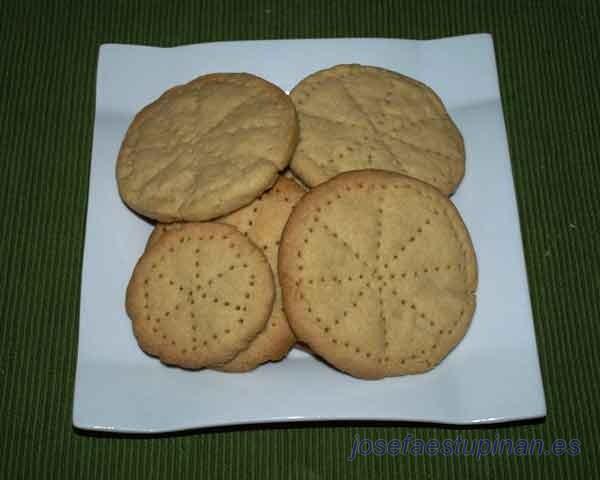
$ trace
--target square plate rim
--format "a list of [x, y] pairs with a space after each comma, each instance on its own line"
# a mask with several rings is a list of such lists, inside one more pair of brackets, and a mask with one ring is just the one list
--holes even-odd
[[[95, 425], [91, 422], [84, 421], [77, 407], [77, 388], [80, 382], [79, 375], [80, 369], [85, 363], [81, 356], [82, 329], [81, 328], [82, 316], [80, 299], [79, 329], [75, 389], [75, 394], [73, 402], [73, 423], [76, 428], [91, 430], [130, 433], [156, 433], [219, 427], [224, 427], [236, 425], [284, 423], [302, 421], [312, 422], [316, 421], [349, 422], [356, 421], [413, 422], [440, 425], [476, 425], [517, 421], [542, 417], [546, 416], [546, 407], [543, 390], [543, 383], [541, 382], [543, 405], [539, 406], [538, 411], [525, 416], [516, 416], [481, 418], [468, 421], [453, 421], [447, 422], [442, 419], [418, 418], [410, 417], [404, 418], [400, 415], [393, 418], [386, 416], [378, 417], [370, 416], [366, 417], [354, 416], [346, 418], [327, 418], [318, 416], [293, 418], [289, 416], [282, 418], [275, 417], [266, 419], [233, 420], [229, 422], [206, 423], [201, 425], [187, 425], [176, 428], [129, 429], [104, 425]], [[239, 47], [249, 44], [298, 43], [333, 41], [338, 42], [342, 41], [363, 42], [393, 41], [422, 43], [433, 43], [442, 40], [448, 40], [470, 38], [481, 38], [491, 43], [493, 53], [493, 41], [490, 33], [476, 33], [467, 35], [427, 39], [404, 39], [381, 37], [298, 38], [294, 39], [272, 39], [221, 41], [196, 44], [187, 44], [168, 47], [114, 43], [106, 43], [99, 46], [98, 53], [98, 63], [101, 59], [102, 52], [114, 47], [129, 47], [147, 49], [173, 50], [189, 48], [194, 48], [198, 46], [209, 47], [215, 45], [235, 45]], [[94, 220], [89, 217], [89, 212], [92, 187], [92, 167], [90, 173], [86, 215], [86, 228], [85, 245], [87, 245], [87, 235], [89, 223]], [[540, 370], [537, 340], [534, 329], [533, 337], [538, 363], [538, 371]], [[521, 243], [521, 253], [523, 254], [522, 238], [519, 223], [518, 227]], [[95, 115], [94, 130], [94, 139], [96, 135], [96, 117]], [[83, 280], [85, 265], [82, 265], [81, 275]], [[99, 77], [97, 77], [96, 94], [98, 94], [98, 87]], [[93, 152], [89, 161], [93, 162]], [[524, 282], [528, 283], [527, 274]], [[521, 220], [517, 216], [518, 224]]]

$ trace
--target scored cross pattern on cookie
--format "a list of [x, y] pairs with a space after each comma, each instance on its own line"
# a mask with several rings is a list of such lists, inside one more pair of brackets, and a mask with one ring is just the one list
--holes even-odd
[[476, 284], [476, 264], [470, 240], [458, 214], [445, 197], [420, 182], [398, 175], [375, 171], [347, 173], [316, 189], [303, 199], [290, 219], [282, 243], [281, 265], [284, 302], [293, 327], [303, 340], [335, 365], [358, 376], [377, 377], [427, 370], [440, 361], [464, 334], [474, 307], [473, 291]]
[[[262, 250], [276, 275], [277, 272], [277, 257], [281, 234], [293, 206], [304, 193], [304, 190], [293, 181], [281, 176], [273, 187], [247, 206], [229, 215], [219, 218], [219, 222], [234, 226], [242, 234]], [[280, 287], [276, 281], [276, 294], [272, 312], [266, 326], [252, 341], [247, 348], [240, 352], [231, 360], [225, 363], [210, 366], [216, 370], [231, 372], [241, 372], [251, 370], [268, 361], [277, 361], [284, 357], [295, 343], [295, 338], [286, 320], [281, 301]], [[151, 248], [167, 231], [179, 231], [187, 224], [175, 223], [173, 224], [158, 224], [148, 240], [147, 249]], [[214, 284], [215, 280], [222, 277], [226, 271], [205, 282], [210, 286]], [[210, 298], [208, 292], [201, 292], [201, 299]], [[235, 263], [228, 267], [232, 271], [238, 268]], [[226, 309], [229, 305], [226, 299], [223, 304]], [[253, 288], [254, 283], [252, 278], [249, 284]]]
[[201, 224], [184, 224], [156, 236], [136, 266], [127, 290], [127, 310], [132, 321], [135, 335], [142, 349], [167, 363], [189, 368], [199, 368], [227, 362], [245, 348], [265, 326], [271, 312], [275, 293], [272, 272], [265, 257], [255, 246], [233, 227], [224, 224], [205, 223]]
[[138, 113], [129, 127], [122, 144], [117, 161], [117, 179], [120, 195], [129, 206], [140, 214], [162, 222], [211, 220], [243, 207], [271, 186], [278, 177], [278, 172], [287, 166], [298, 139], [298, 124], [295, 109], [291, 100], [281, 89], [263, 79], [247, 73], [224, 73], [205, 75], [170, 89]]
[[449, 116], [442, 102], [429, 87], [408, 77], [381, 68], [358, 65], [340, 65], [314, 73], [302, 80], [292, 91], [290, 95], [296, 106], [301, 129], [301, 137], [290, 166], [308, 185], [315, 186], [344, 171], [374, 168], [392, 171], [412, 176], [435, 186], [446, 194], [452, 194], [464, 175], [464, 147], [461, 135]]

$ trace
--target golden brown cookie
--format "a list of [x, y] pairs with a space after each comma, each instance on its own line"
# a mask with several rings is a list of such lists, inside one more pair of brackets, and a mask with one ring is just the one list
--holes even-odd
[[464, 174], [465, 152], [461, 134], [449, 116], [440, 98], [427, 86], [413, 79], [385, 69], [354, 64], [337, 66], [317, 72], [304, 79], [289, 93], [297, 109], [300, 125], [300, 140], [291, 162], [291, 168], [309, 187], [313, 187], [344, 171], [367, 169], [379, 169], [393, 171], [417, 178], [436, 187], [445, 194], [450, 194], [456, 189]]
[[[194, 224], [195, 222], [178, 222], [166, 224], [160, 223], [156, 223], [148, 239], [146, 244], [145, 251], [147, 251], [156, 244], [167, 232], [180, 231], [186, 225], [190, 224]], [[200, 221], [199, 224], [203, 224]]]
[[463, 337], [474, 313], [477, 278], [476, 258], [469, 235], [457, 210], [447, 198], [436, 189], [415, 179], [387, 171], [365, 170], [344, 173], [308, 192], [295, 207], [283, 233], [279, 255], [279, 275], [287, 318], [297, 338], [337, 368], [358, 377], [373, 378], [423, 372], [437, 365]]
[[212, 219], [231, 212], [251, 202], [276, 181], [279, 172], [288, 165], [298, 137], [298, 125], [293, 103], [281, 89], [261, 78], [245, 73], [221, 73], [202, 76], [186, 84], [169, 89], [162, 96], [139, 112], [128, 129], [117, 160], [117, 178], [120, 195], [132, 209], [145, 216], [164, 222], [181, 220], [196, 221]]
[[[282, 232], [294, 206], [304, 194], [304, 190], [293, 181], [281, 176], [272, 189], [268, 191], [248, 206], [218, 220], [234, 226], [262, 249], [277, 277], [277, 271], [278, 251]], [[276, 295], [272, 313], [266, 327], [251, 343], [248, 348], [239, 353], [234, 359], [218, 368], [223, 371], [236, 372], [248, 371], [265, 362], [279, 360], [287, 354], [295, 342], [295, 338], [286, 319], [281, 300], [281, 293], [278, 280], [276, 276]]]
[[271, 312], [275, 295], [272, 271], [263, 253], [251, 242], [233, 227], [218, 223], [189, 223], [181, 226], [178, 230], [167, 232], [144, 253], [136, 265], [127, 289], [126, 307], [138, 342], [143, 350], [167, 363], [187, 368], [200, 368], [211, 364], [227, 362], [248, 346], [260, 331], [264, 329]]
[[[227, 216], [218, 219], [218, 221], [234, 226], [263, 251], [276, 275], [278, 251], [281, 234], [294, 205], [305, 193], [296, 183], [281, 176], [274, 186], [251, 204]], [[250, 344], [247, 348], [239, 353], [229, 362], [213, 367], [219, 370], [231, 372], [240, 372], [252, 370], [264, 362], [281, 360], [295, 343], [295, 338], [286, 320], [281, 301], [281, 294], [276, 276], [275, 278], [276, 295], [271, 316], [265, 327]], [[176, 223], [172, 224], [157, 224], [148, 241], [148, 249], [157, 242], [165, 232], [181, 229], [183, 224]]]

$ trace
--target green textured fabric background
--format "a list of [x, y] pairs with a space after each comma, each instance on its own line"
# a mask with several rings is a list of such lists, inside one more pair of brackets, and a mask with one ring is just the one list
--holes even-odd
[[[600, 9], [597, 2], [451, 1], [190, 1], [4, 1], [0, 6], [0, 474], [0, 478], [298, 478], [535, 478], [599, 478], [598, 351], [600, 282], [598, 197], [600, 133], [599, 46]], [[113, 42], [171, 46], [180, 44], [222, 40], [373, 36], [422, 39], [489, 31], [494, 37], [515, 179], [548, 411], [545, 420], [480, 428], [437, 427], [429, 425], [372, 423], [299, 424], [218, 429], [155, 437], [97, 435], [74, 430], [71, 419], [77, 343], [80, 282], [93, 125], [96, 63], [99, 44]], [[367, 457], [346, 462], [354, 434], [374, 438], [401, 438], [408, 433], [420, 438], [507, 438], [581, 439], [580, 456], [544, 457]]]

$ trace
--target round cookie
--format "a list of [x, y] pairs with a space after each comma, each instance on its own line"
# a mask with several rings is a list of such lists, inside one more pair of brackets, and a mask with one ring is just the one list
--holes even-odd
[[[281, 176], [274, 186], [251, 204], [227, 216], [218, 219], [218, 221], [234, 226], [262, 250], [276, 275], [278, 252], [281, 235], [294, 205], [304, 195], [304, 190], [293, 181]], [[276, 294], [272, 312], [266, 326], [248, 346], [228, 362], [212, 368], [230, 372], [242, 372], [252, 370], [264, 362], [281, 360], [295, 343], [295, 337], [288, 324], [283, 309], [277, 277], [275, 275], [275, 286]], [[165, 232], [180, 229], [183, 224], [176, 223], [172, 224], [157, 224], [148, 241], [148, 249], [157, 242]]]
[[137, 114], [125, 135], [117, 161], [116, 171], [119, 193], [126, 204], [139, 213], [162, 222], [209, 220], [229, 213], [251, 202], [276, 181], [279, 171], [284, 169], [288, 164], [298, 139], [298, 125], [294, 104], [281, 89], [261, 78], [245, 73], [221, 73], [202, 76], [186, 84], [172, 88]]
[[416, 178], [432, 185], [448, 195], [456, 189], [464, 174], [465, 152], [461, 134], [449, 116], [440, 98], [427, 86], [413, 79], [382, 68], [352, 64], [340, 65], [314, 73], [301, 81], [290, 94], [297, 110], [300, 124], [300, 140], [290, 165], [292, 169], [309, 187], [313, 187], [345, 171], [365, 169], [379, 169], [392, 171]]
[[253, 242], [262, 249], [270, 264], [275, 274], [276, 295], [271, 316], [266, 327], [251, 343], [248, 348], [239, 353], [236, 357], [217, 369], [232, 372], [241, 372], [250, 370], [267, 361], [276, 361], [282, 359], [289, 351], [295, 342], [295, 337], [288, 324], [283, 308], [280, 289], [277, 277], [278, 267], [278, 254], [281, 235], [294, 206], [306, 192], [297, 183], [281, 176], [272, 189], [268, 191], [248, 206], [218, 220], [236, 227]]
[[127, 289], [126, 302], [127, 312], [132, 321], [134, 333], [141, 348], [149, 354], [159, 357], [163, 362], [187, 368], [200, 368], [211, 364], [227, 362], [247, 346], [264, 327], [271, 313], [274, 297], [274, 285], [272, 272], [267, 260], [261, 251], [232, 226], [216, 223], [186, 224], [176, 231], [166, 232], [156, 243], [146, 250], [136, 265]]
[[175, 231], [176, 232], [180, 231], [187, 225], [193, 224], [191, 222], [187, 222], [183, 223], [178, 222], [174, 223], [170, 223], [166, 224], [160, 223], [156, 223], [148, 239], [146, 244], [145, 251], [147, 251], [151, 248], [158, 243], [158, 242], [166, 233]]
[[469, 235], [457, 210], [447, 198], [436, 189], [413, 178], [386, 171], [364, 170], [341, 174], [307, 193], [295, 207], [282, 236], [279, 255], [279, 277], [283, 295], [284, 308], [291, 326], [299, 341], [307, 343], [312, 350], [339, 369], [358, 377], [373, 378], [423, 372], [437, 365], [465, 335], [474, 312], [477, 271], [476, 258]]

